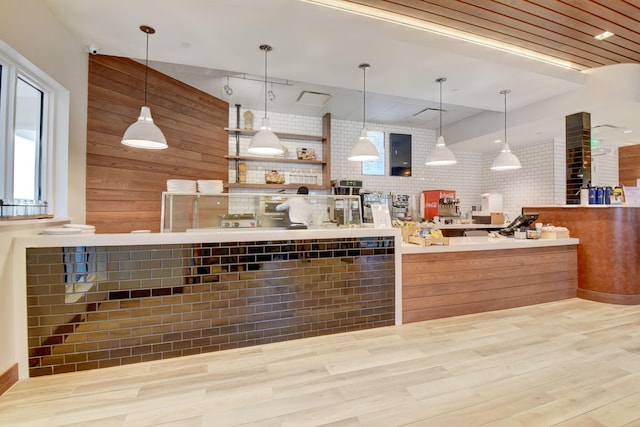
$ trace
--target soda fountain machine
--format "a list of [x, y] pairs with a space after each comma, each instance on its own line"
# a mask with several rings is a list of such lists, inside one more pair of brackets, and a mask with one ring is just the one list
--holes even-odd
[[437, 216], [443, 223], [453, 223], [455, 218], [460, 219], [459, 201], [456, 197], [456, 193], [455, 190], [428, 190], [422, 192], [421, 196], [420, 211], [423, 219], [432, 220]]

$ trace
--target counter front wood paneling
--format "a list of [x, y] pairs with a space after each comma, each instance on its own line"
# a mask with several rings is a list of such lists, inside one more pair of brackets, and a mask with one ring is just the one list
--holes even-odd
[[540, 212], [538, 221], [566, 227], [570, 230], [571, 237], [576, 237], [580, 239], [578, 251], [578, 296], [584, 298], [602, 302], [621, 304], [640, 304], [640, 218], [640, 207], [609, 206], [595, 207], [559, 207], [529, 207], [524, 210]]
[[640, 177], [640, 144], [629, 146], [619, 147], [619, 183], [628, 186], [637, 186], [637, 181]]
[[577, 258], [575, 245], [562, 246], [456, 252], [402, 254], [403, 297], [403, 323], [521, 306], [575, 297], [577, 285]]

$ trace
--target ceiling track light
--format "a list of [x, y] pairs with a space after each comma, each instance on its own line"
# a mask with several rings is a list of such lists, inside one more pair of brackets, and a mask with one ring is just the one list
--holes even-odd
[[228, 96], [231, 96], [233, 94], [233, 90], [229, 85], [229, 78], [227, 75], [227, 82], [224, 86], [223, 88], [225, 92]]
[[140, 114], [136, 122], [129, 126], [125, 132], [121, 143], [125, 145], [137, 148], [150, 149], [165, 149], [169, 147], [161, 130], [155, 125], [151, 116], [150, 109], [147, 104], [148, 59], [149, 43], [149, 35], [156, 33], [153, 28], [142, 24], [139, 29], [146, 34], [145, 76], [144, 81], [144, 104], [141, 108]]
[[440, 113], [439, 118], [439, 133], [434, 150], [428, 155], [425, 165], [430, 166], [443, 166], [456, 164], [457, 162], [456, 158], [453, 152], [446, 146], [444, 138], [442, 135], [442, 117], [443, 113], [442, 102], [442, 85], [447, 79], [443, 77], [436, 79], [436, 81], [440, 86], [440, 98], [439, 109]]
[[250, 154], [261, 155], [280, 155], [284, 153], [284, 149], [282, 144], [277, 136], [272, 130], [269, 123], [267, 112], [267, 102], [268, 98], [267, 81], [268, 83], [267, 74], [267, 60], [268, 54], [272, 49], [271, 45], [263, 44], [258, 47], [265, 53], [264, 96], [264, 117], [259, 132], [254, 135], [249, 144], [248, 151]]
[[519, 160], [511, 151], [507, 141], [507, 100], [506, 102], [507, 95], [512, 91], [508, 90], [501, 90], [500, 94], [504, 95], [504, 144], [503, 144], [500, 152], [494, 160], [490, 170], [499, 171], [516, 170], [522, 168]]
[[375, 145], [368, 137], [368, 133], [365, 126], [366, 120], [366, 70], [370, 68], [370, 65], [366, 63], [362, 63], [358, 67], [363, 70], [363, 126], [358, 140], [351, 150], [348, 160], [351, 161], [358, 161], [362, 162], [367, 161], [377, 161], [380, 157], [378, 151]]
[[268, 96], [270, 101], [272, 101], [272, 102], [276, 100], [276, 96], [273, 90], [273, 83], [271, 83], [271, 88], [267, 93]]

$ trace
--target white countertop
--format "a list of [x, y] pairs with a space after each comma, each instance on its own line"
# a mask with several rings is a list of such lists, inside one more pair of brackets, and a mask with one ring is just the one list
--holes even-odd
[[211, 229], [207, 231], [168, 233], [138, 233], [42, 235], [19, 237], [14, 238], [15, 245], [26, 247], [95, 246], [142, 245], [176, 244], [187, 243], [206, 243], [281, 240], [328, 239], [333, 238], [356, 237], [395, 236], [400, 240], [400, 229], [355, 228], [349, 229], [348, 228], [331, 228], [296, 230], [248, 228], [232, 230], [224, 229]]
[[618, 204], [610, 204], [594, 205], [596, 204], [584, 205], [577, 204], [573, 205], [525, 205], [524, 208], [532, 211], [537, 208], [568, 208], [572, 209], [577, 208], [594, 208], [598, 209], [607, 208], [639, 208], [640, 205]]
[[[187, 243], [205, 243], [284, 240], [327, 239], [331, 238], [393, 236], [401, 242], [400, 229], [355, 228], [351, 229], [341, 228], [294, 230], [272, 229], [252, 229], [231, 230], [213, 229], [207, 231], [170, 233], [143, 233], [42, 235], [15, 237], [13, 242], [19, 247], [104, 246], [178, 244]], [[402, 254], [468, 251], [575, 245], [579, 243], [579, 239], [575, 238], [551, 240], [545, 239], [536, 239], [492, 238], [481, 236], [449, 238], [449, 245], [436, 245], [423, 247], [418, 245], [402, 243], [400, 247]]]
[[473, 223], [475, 224], [439, 224], [437, 227], [444, 230], [451, 229], [467, 229], [471, 230], [476, 229], [500, 229], [504, 228], [509, 224], [479, 224]]
[[451, 252], [469, 251], [490, 250], [513, 249], [556, 246], [575, 245], [579, 244], [579, 239], [575, 238], [561, 239], [526, 239], [502, 238], [494, 238], [473, 236], [471, 237], [453, 237], [449, 238], [449, 245], [435, 245], [422, 247], [418, 245], [406, 243], [402, 243], [402, 254], [428, 253]]

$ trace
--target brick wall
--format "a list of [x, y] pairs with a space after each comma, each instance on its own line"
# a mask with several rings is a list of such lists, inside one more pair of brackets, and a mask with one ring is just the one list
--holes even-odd
[[30, 375], [36, 376], [106, 367], [306, 337], [394, 324], [395, 266], [393, 237], [283, 241], [145, 246], [51, 248], [27, 249], [28, 330]]

